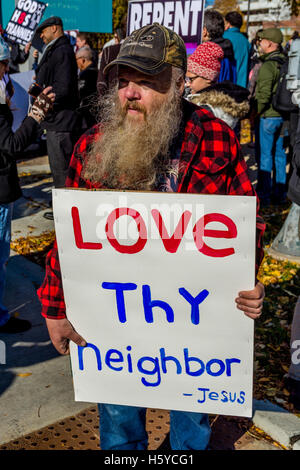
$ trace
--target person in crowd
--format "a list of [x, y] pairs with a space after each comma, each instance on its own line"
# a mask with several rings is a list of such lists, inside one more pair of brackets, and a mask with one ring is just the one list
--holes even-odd
[[[255, 192], [247, 176], [247, 168], [241, 153], [239, 144], [233, 131], [210, 112], [184, 100], [183, 96], [187, 59], [184, 42], [175, 32], [159, 24], [146, 26], [132, 33], [122, 44], [118, 57], [106, 67], [105, 73], [117, 65], [118, 73], [118, 83], [107, 99], [100, 126], [95, 126], [79, 140], [74, 150], [66, 183], [66, 187], [123, 189], [132, 190], [171, 191], [181, 193], [192, 193], [254, 196]], [[56, 242], [47, 259], [45, 279], [38, 293], [42, 306], [42, 314], [46, 319], [50, 337], [54, 345], [61, 354], [69, 354], [69, 340], [84, 346], [87, 342], [76, 332], [66, 316], [57, 246]], [[147, 449], [147, 434], [145, 430], [146, 409], [100, 403], [100, 434], [102, 450], [120, 449]], [[170, 446], [176, 450], [196, 449], [206, 449], [210, 438], [210, 427], [207, 415], [200, 413], [187, 413], [171, 410]], [[257, 282], [253, 290], [240, 292], [236, 300], [238, 308], [253, 320], [261, 315], [264, 292], [263, 285]], [[258, 215], [257, 224], [257, 267], [263, 257], [261, 241], [264, 224]], [[145, 37], [151, 42], [152, 47], [148, 49]], [[218, 159], [214, 158], [217, 147]]]
[[10, 59], [9, 70], [9, 74], [19, 73], [20, 71], [19, 65], [24, 63], [28, 60], [29, 54], [31, 47], [31, 42], [27, 43], [24, 47], [25, 48], [21, 48], [19, 44], [15, 42], [9, 41], [7, 38], [7, 41], [9, 45], [11, 55]]
[[39, 124], [45, 116], [47, 112], [51, 107], [54, 96], [49, 87], [44, 90], [35, 101], [28, 115], [15, 133], [12, 130], [13, 116], [9, 106], [9, 100], [6, 93], [5, 84], [2, 79], [9, 67], [10, 52], [7, 44], [0, 37], [0, 147], [0, 333], [16, 333], [28, 330], [31, 326], [30, 322], [10, 315], [7, 308], [3, 302], [3, 297], [5, 285], [5, 279], [6, 263], [9, 257], [10, 250], [11, 230], [11, 222], [13, 206], [13, 202], [21, 196], [21, 190], [19, 184], [16, 162], [16, 158], [28, 145], [34, 141], [39, 129]]
[[290, 50], [291, 45], [294, 40], [299, 38], [299, 33], [298, 31], [294, 31], [291, 37], [290, 38], [287, 42], [283, 50], [285, 54], [289, 54], [288, 53]]
[[223, 120], [234, 130], [240, 119], [246, 116], [250, 109], [248, 97], [249, 91], [244, 88], [227, 81], [220, 83], [217, 82], [221, 68], [221, 62], [223, 58], [223, 51], [220, 46], [212, 42], [205, 42], [198, 46], [192, 55], [188, 57], [186, 80], [186, 85], [190, 88], [191, 94], [187, 96], [188, 100], [199, 106], [204, 107], [212, 111], [215, 116]]
[[32, 69], [35, 70], [36, 70], [37, 66], [38, 66], [39, 56], [39, 52], [36, 48], [33, 52], [33, 58], [34, 60], [32, 65]]
[[105, 43], [103, 47], [103, 49], [110, 46], [120, 44], [122, 43], [125, 37], [125, 33], [123, 29], [121, 28], [117, 28], [114, 32], [114, 37], [110, 40]]
[[248, 82], [248, 86], [249, 88], [249, 83], [252, 73], [253, 68], [255, 67], [258, 62], [260, 62], [259, 45], [258, 37], [258, 33], [262, 31], [262, 29], [258, 29], [260, 30], [257, 30], [255, 35], [251, 41], [250, 44], [249, 63], [249, 71]]
[[[258, 35], [260, 47], [262, 64], [258, 72], [255, 96], [256, 108], [260, 119], [259, 124], [259, 130], [260, 152], [257, 190], [260, 200], [263, 205], [269, 205], [272, 197], [275, 204], [280, 204], [285, 201], [286, 191], [286, 157], [281, 130], [283, 122], [282, 116], [272, 107], [272, 98], [278, 85], [280, 65], [285, 58], [281, 52], [281, 44], [283, 40], [283, 36], [279, 28], [268, 28], [261, 31]], [[275, 170], [273, 173], [274, 184], [272, 189], [272, 181], [273, 159], [275, 164]]]
[[80, 103], [79, 106], [79, 111], [82, 116], [82, 122], [81, 126], [83, 131], [93, 126], [96, 122], [95, 113], [92, 112], [95, 105], [97, 94], [97, 84], [98, 70], [94, 65], [92, 59], [92, 51], [89, 46], [84, 46], [76, 52], [76, 57], [77, 65], [80, 71], [78, 78], [79, 96]]
[[240, 31], [243, 21], [241, 14], [236, 11], [232, 11], [225, 15], [225, 30], [223, 36], [225, 39], [229, 39], [232, 43], [234, 55], [236, 63], [236, 69], [237, 75], [236, 84], [246, 88], [248, 84], [249, 64], [249, 57], [251, 45], [247, 39]]
[[[290, 344], [291, 360], [289, 370], [284, 378], [284, 382], [286, 387], [290, 393], [289, 398], [289, 402], [292, 403], [295, 409], [300, 412], [300, 294], [295, 306], [295, 308], [291, 328], [291, 335]], [[286, 230], [292, 229], [294, 233], [298, 233], [298, 242], [300, 239], [300, 181], [300, 120], [298, 120], [298, 125], [295, 137], [295, 140], [293, 156], [291, 164], [292, 168], [292, 173], [289, 182], [287, 196], [292, 203], [290, 211], [284, 225], [286, 225]], [[293, 94], [293, 102], [300, 108], [300, 86]], [[296, 237], [294, 245], [297, 248], [293, 254], [296, 256], [300, 256], [300, 244], [298, 243]]]
[[1, 36], [9, 46], [10, 54], [8, 73], [11, 74], [20, 72], [19, 65], [24, 63], [27, 61], [31, 47], [31, 42], [27, 43], [24, 48], [21, 48], [20, 44], [8, 38], [6, 33], [1, 24], [0, 26], [0, 34]]
[[[289, 398], [289, 402], [293, 405], [295, 410], [300, 412], [300, 362], [299, 358], [300, 336], [300, 296], [299, 296], [296, 303], [291, 327], [290, 351], [291, 353], [291, 361], [288, 373], [284, 378], [284, 382], [287, 389], [290, 393]], [[300, 206], [298, 206], [298, 215], [300, 211]]]
[[[66, 176], [74, 145], [78, 138], [80, 131], [79, 127], [80, 123], [78, 113], [76, 112], [79, 103], [78, 84], [78, 72], [74, 51], [68, 39], [64, 34], [62, 20], [58, 17], [50, 17], [40, 24], [37, 31], [46, 46], [41, 59], [36, 70], [36, 81], [41, 87], [52, 86], [56, 97], [53, 109], [47, 116], [43, 122], [42, 126], [47, 132], [47, 146], [49, 161], [55, 187], [59, 188], [64, 186]], [[53, 218], [53, 213], [46, 213], [49, 218]]]
[[109, 89], [111, 89], [116, 84], [117, 78], [117, 73], [116, 68], [112, 68], [107, 74], [104, 74], [104, 70], [107, 65], [114, 60], [115, 60], [120, 50], [121, 44], [115, 44], [104, 48], [102, 54], [98, 75], [97, 82], [97, 90], [100, 98], [101, 97], [105, 96]]
[[259, 70], [262, 64], [262, 62], [260, 58], [259, 49], [258, 33], [262, 31], [262, 28], [256, 32], [256, 34], [251, 43], [251, 46], [249, 58], [249, 68], [248, 85], [247, 87], [250, 93], [249, 97], [251, 104], [251, 110], [249, 118], [250, 122], [251, 141], [248, 145], [255, 148], [255, 157], [257, 165], [259, 165], [260, 157], [259, 134], [259, 118], [257, 114], [255, 99], [255, 95], [258, 73]]
[[78, 32], [76, 36], [76, 46], [77, 50], [85, 46], [89, 46], [88, 42], [88, 38], [86, 33], [82, 32]]
[[114, 86], [116, 79], [116, 72], [112, 69], [106, 77], [103, 72], [105, 68], [110, 62], [116, 58], [119, 52], [122, 43], [126, 35], [124, 29], [120, 28], [116, 28], [113, 39], [104, 44], [98, 68], [99, 71], [98, 76], [98, 82], [97, 87], [99, 96], [103, 96], [107, 93], [108, 89]]
[[98, 65], [98, 54], [96, 50], [92, 48], [92, 46], [89, 40], [88, 34], [84, 32], [78, 32], [76, 36], [76, 52], [83, 47], [86, 46], [90, 47], [90, 48], [92, 52], [92, 62], [95, 68], [96, 67], [97, 69]]
[[231, 81], [232, 83], [236, 83], [237, 76], [236, 69], [236, 63], [232, 44], [230, 40], [223, 37], [224, 31], [224, 19], [222, 15], [218, 11], [211, 9], [205, 11], [204, 16], [203, 28], [202, 35], [202, 42], [210, 41], [216, 43], [223, 49], [224, 57], [222, 61], [220, 74], [218, 80], [220, 82], [227, 80]]

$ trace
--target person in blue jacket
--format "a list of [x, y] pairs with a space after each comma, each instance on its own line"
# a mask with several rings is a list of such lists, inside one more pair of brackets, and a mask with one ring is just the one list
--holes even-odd
[[237, 79], [237, 84], [245, 88], [246, 88], [248, 83], [249, 65], [250, 44], [245, 35], [240, 32], [241, 27], [243, 22], [242, 17], [237, 11], [226, 13], [225, 18], [225, 29], [223, 37], [230, 40], [232, 44], [236, 63]]

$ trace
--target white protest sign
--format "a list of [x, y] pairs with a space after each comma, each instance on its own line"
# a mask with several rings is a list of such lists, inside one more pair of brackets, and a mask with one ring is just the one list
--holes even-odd
[[156, 22], [163, 25], [168, 28], [173, 30], [182, 37], [185, 43], [195, 43], [199, 44], [201, 41], [201, 36], [203, 19], [203, 15], [205, 4], [204, 0], [183, 0], [169, 1], [163, 0], [159, 1], [155, 0], [150, 1], [144, 0], [131, 0], [128, 5], [127, 35], [142, 27]]
[[31, 41], [34, 32], [40, 22], [41, 19], [48, 4], [39, 1], [31, 0], [19, 0], [14, 11], [10, 20], [7, 25], [6, 30], [7, 35], [9, 39], [18, 43], [25, 45]]
[[235, 299], [239, 291], [253, 288], [255, 275], [255, 247], [256, 197], [198, 195], [194, 194], [91, 191], [55, 189], [53, 193], [53, 207], [67, 316], [75, 328], [88, 342], [85, 348], [71, 343], [71, 357], [76, 400], [251, 417], [252, 411], [253, 337], [253, 321], [236, 308]]

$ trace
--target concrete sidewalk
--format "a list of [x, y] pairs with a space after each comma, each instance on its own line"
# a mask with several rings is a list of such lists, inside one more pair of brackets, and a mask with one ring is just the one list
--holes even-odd
[[[79, 403], [74, 401], [73, 389], [69, 357], [60, 356], [52, 346], [45, 323], [40, 314], [40, 304], [36, 294], [37, 288], [41, 285], [44, 275], [44, 269], [12, 251], [7, 268], [7, 280], [5, 301], [10, 313], [29, 320], [32, 324], [32, 328], [28, 331], [20, 334], [1, 334], [1, 341], [5, 342], [6, 363], [0, 365], [0, 391], [1, 399], [0, 444], [4, 443], [50, 424], [60, 419], [77, 413], [88, 407], [90, 403]], [[53, 221], [45, 219], [43, 215], [49, 208], [51, 197], [52, 181], [47, 157], [22, 162], [18, 166], [19, 174], [40, 175], [40, 180], [32, 183], [26, 182], [26, 175], [22, 181], [23, 196], [15, 204], [12, 225], [12, 239], [38, 235], [55, 229]]]
[[[44, 275], [44, 269], [12, 251], [8, 265], [5, 301], [11, 313], [31, 321], [32, 327], [29, 331], [16, 335], [2, 334], [0, 339], [5, 344], [6, 360], [0, 360], [0, 391], [1, 401], [0, 424], [0, 445], [19, 438], [65, 418], [76, 415], [94, 404], [74, 402], [74, 396], [69, 357], [61, 356], [56, 352], [49, 339], [45, 323], [40, 314], [40, 306], [35, 290], [41, 285]], [[41, 179], [34, 183], [26, 183], [25, 177], [23, 189], [25, 197], [21, 198], [16, 205], [13, 223], [13, 240], [22, 236], [36, 235], [54, 229], [53, 222], [44, 218], [43, 213], [49, 209], [52, 182], [49, 178], [49, 169], [46, 156], [38, 161], [28, 161], [19, 166], [20, 173], [41, 174]], [[272, 438], [287, 449], [300, 449], [300, 418], [269, 402], [259, 402], [255, 401], [253, 423]], [[277, 450], [274, 446], [252, 439], [247, 444], [247, 450], [263, 449], [268, 450]]]

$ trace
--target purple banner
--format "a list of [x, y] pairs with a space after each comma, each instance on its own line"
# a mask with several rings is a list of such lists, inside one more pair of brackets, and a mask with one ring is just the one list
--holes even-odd
[[130, 0], [128, 8], [127, 34], [131, 34], [135, 30], [152, 23], [156, 22], [165, 26], [179, 34], [189, 46], [188, 54], [192, 52], [201, 41], [203, 18], [205, 3], [203, 0], [175, 0], [177, 1], [155, 0], [150, 1], [144, 0]]

